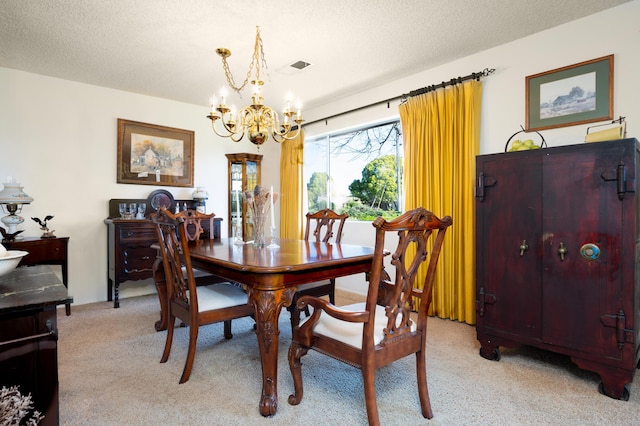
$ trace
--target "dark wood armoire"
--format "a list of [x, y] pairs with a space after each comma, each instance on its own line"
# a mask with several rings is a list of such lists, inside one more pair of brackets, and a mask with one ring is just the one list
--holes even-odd
[[568, 355], [578, 367], [598, 373], [602, 381], [599, 391], [613, 398], [629, 399], [627, 384], [632, 381], [638, 361], [639, 319], [638, 247], [639, 231], [637, 184], [638, 141], [634, 139], [620, 140], [478, 156], [476, 163], [476, 287], [477, 337], [481, 345], [480, 354], [485, 358], [499, 360], [499, 346], [512, 347], [521, 343]]

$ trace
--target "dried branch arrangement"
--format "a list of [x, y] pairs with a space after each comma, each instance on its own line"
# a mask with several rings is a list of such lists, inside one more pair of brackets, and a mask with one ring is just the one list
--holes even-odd
[[37, 425], [45, 417], [38, 411], [33, 409], [33, 404], [31, 395], [23, 396], [19, 391], [17, 386], [12, 386], [8, 388], [4, 387], [0, 388], [0, 425], [30, 425], [28, 426]]

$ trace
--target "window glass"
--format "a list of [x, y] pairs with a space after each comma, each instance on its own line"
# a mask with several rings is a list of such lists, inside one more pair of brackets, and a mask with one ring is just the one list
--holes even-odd
[[389, 218], [397, 217], [402, 205], [402, 140], [399, 121], [393, 121], [345, 132], [332, 134], [306, 140], [304, 150], [304, 177], [306, 185], [308, 211], [330, 208], [340, 213], [349, 213], [349, 220], [371, 220], [380, 215]]

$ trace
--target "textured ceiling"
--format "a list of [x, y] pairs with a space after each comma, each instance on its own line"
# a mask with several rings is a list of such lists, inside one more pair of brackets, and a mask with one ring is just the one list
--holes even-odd
[[[233, 51], [228, 63], [237, 83], [245, 79], [253, 49], [256, 25], [260, 26], [268, 68], [264, 91], [266, 103], [277, 107], [284, 102], [284, 94], [290, 91], [308, 108], [476, 53], [626, 2], [621, 0], [272, 0], [0, 0], [0, 66], [116, 89], [206, 106], [212, 94], [226, 83], [216, 48], [225, 47]], [[300, 59], [313, 65], [295, 73], [287, 66]]]

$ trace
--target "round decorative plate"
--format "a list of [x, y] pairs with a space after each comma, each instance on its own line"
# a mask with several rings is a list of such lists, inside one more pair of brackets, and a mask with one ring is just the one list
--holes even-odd
[[156, 190], [151, 193], [148, 198], [150, 206], [156, 211], [161, 208], [164, 207], [168, 209], [170, 208], [174, 200], [172, 195], [170, 192], [160, 189], [162, 190]]

